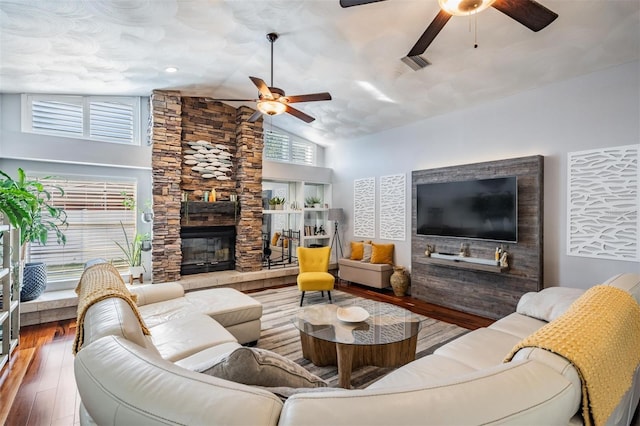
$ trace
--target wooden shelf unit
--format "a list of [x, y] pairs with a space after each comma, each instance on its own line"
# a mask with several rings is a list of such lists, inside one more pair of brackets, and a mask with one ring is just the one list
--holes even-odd
[[0, 286], [2, 290], [2, 296], [0, 300], [0, 325], [1, 329], [0, 344], [0, 369], [9, 362], [13, 353], [19, 342], [20, 320], [20, 293], [19, 286], [14, 281], [14, 268], [19, 268], [20, 260], [19, 232], [8, 225], [2, 224], [0, 227], [2, 254], [2, 263], [0, 266]]

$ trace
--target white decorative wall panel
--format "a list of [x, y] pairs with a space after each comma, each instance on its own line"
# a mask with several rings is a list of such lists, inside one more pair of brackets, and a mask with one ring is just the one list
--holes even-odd
[[354, 180], [354, 216], [353, 233], [354, 237], [375, 238], [375, 177], [368, 178], [358, 179]]
[[640, 144], [594, 150], [568, 153], [568, 211], [567, 254], [577, 256], [630, 261], [640, 261], [640, 223], [639, 219], [640, 193], [639, 183], [640, 179], [639, 158]]
[[379, 202], [380, 206], [379, 233], [380, 238], [392, 240], [405, 240], [406, 218], [406, 183], [404, 174], [398, 174], [380, 177], [380, 193]]

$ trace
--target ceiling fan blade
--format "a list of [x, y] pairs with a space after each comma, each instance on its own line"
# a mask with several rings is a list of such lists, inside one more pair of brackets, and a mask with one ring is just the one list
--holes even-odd
[[344, 8], [354, 6], [362, 5], [381, 1], [385, 1], [383, 0], [340, 0], [340, 6]]
[[221, 102], [257, 102], [257, 100], [255, 99], [233, 99], [205, 98], [205, 101], [210, 102], [218, 101]]
[[302, 95], [286, 96], [288, 103], [306, 102], [331, 100], [332, 98], [329, 92], [324, 92], [320, 93]]
[[503, 13], [525, 26], [535, 32], [544, 28], [554, 21], [559, 15], [533, 0], [496, 0], [492, 6]]
[[299, 110], [292, 107], [286, 104], [286, 112], [292, 115], [301, 120], [305, 121], [306, 123], [310, 123], [316, 119], [312, 117]]
[[273, 99], [273, 95], [269, 88], [263, 80], [259, 78], [249, 76], [251, 77], [249, 77], [254, 84], [258, 89], [261, 95], [269, 99]]
[[448, 21], [452, 15], [442, 10], [440, 10], [434, 19], [407, 55], [409, 57], [420, 55], [425, 52], [427, 48], [432, 42]]
[[247, 121], [252, 123], [256, 121], [261, 117], [262, 113], [258, 110], [256, 110], [250, 117]]

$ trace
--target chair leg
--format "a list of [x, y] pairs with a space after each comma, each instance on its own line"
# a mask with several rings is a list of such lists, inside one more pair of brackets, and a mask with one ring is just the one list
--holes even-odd
[[303, 303], [303, 301], [305, 293], [303, 290], [302, 293], [300, 301], [300, 307], [302, 307]]
[[324, 291], [321, 291], [321, 297], [324, 298]]
[[331, 291], [328, 291], [329, 304], [330, 303], [332, 303], [331, 295]]

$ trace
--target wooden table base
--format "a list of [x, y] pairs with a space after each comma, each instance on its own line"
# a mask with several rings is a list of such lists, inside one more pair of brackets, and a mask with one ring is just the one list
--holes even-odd
[[303, 356], [317, 366], [338, 365], [339, 386], [346, 389], [351, 388], [351, 373], [353, 369], [366, 365], [371, 365], [381, 367], [398, 367], [415, 360], [417, 341], [417, 335], [408, 339], [393, 343], [374, 345], [355, 345], [336, 343], [316, 338], [300, 332], [301, 343]]

